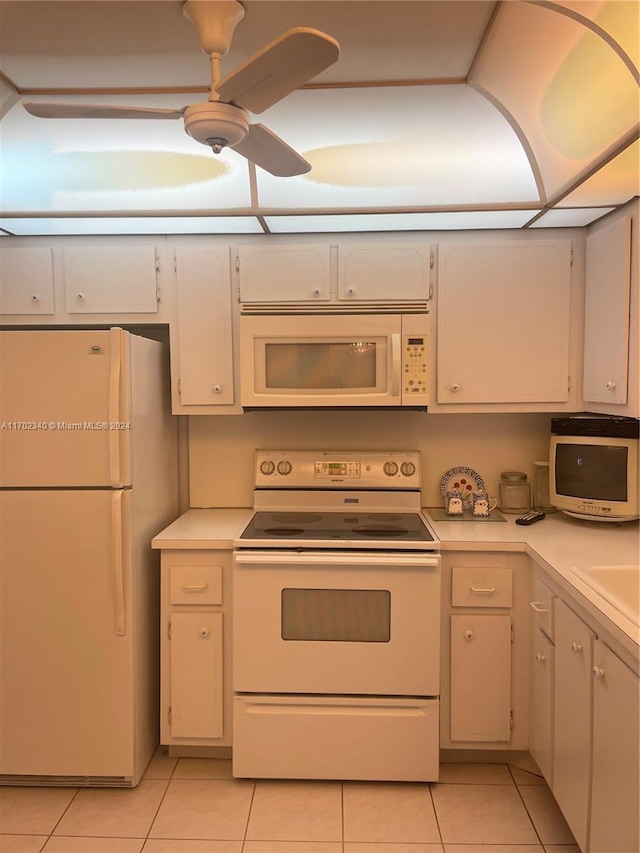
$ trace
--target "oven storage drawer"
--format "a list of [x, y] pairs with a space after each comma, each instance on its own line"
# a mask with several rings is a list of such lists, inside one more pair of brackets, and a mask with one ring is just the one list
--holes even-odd
[[437, 781], [439, 765], [439, 703], [437, 699], [423, 699], [374, 697], [245, 695], [236, 695], [234, 702], [233, 776], [238, 777], [265, 778], [299, 778], [392, 781]]

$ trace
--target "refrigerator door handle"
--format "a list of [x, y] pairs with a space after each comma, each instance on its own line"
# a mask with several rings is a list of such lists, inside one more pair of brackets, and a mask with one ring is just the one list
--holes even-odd
[[[122, 358], [121, 349], [121, 328], [110, 328], [110, 349], [111, 353], [109, 387], [109, 411], [110, 427], [120, 422], [120, 402]], [[121, 480], [120, 430], [109, 428], [109, 435], [110, 478], [112, 487], [118, 488], [124, 485]]]
[[112, 493], [111, 507], [113, 566], [113, 574], [115, 585], [115, 611], [116, 635], [122, 636], [126, 634], [126, 613], [124, 587], [123, 530], [123, 500], [124, 490], [120, 489]]

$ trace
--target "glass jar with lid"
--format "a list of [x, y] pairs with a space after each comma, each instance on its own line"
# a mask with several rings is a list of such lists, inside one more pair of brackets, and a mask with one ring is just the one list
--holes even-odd
[[550, 513], [556, 512], [556, 507], [550, 504], [549, 463], [546, 461], [534, 461], [533, 466], [533, 506], [535, 510]]
[[528, 482], [526, 473], [515, 471], [502, 472], [499, 487], [499, 509], [505, 513], [519, 514], [520, 515], [529, 511], [531, 507], [531, 488]]

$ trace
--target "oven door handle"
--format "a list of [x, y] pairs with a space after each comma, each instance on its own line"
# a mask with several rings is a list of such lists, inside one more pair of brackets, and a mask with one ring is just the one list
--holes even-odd
[[374, 567], [379, 566], [402, 567], [437, 568], [439, 564], [439, 556], [432, 554], [403, 553], [399, 552], [391, 555], [387, 553], [374, 554], [370, 553], [364, 554], [357, 552], [321, 552], [283, 553], [275, 551], [268, 551], [245, 553], [236, 551], [234, 555], [235, 563], [241, 566], [254, 566], [295, 565], [350, 566], [363, 566]]

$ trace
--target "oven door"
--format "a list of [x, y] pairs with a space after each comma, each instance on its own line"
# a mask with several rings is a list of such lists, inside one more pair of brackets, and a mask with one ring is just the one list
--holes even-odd
[[240, 551], [234, 553], [234, 614], [233, 618], [234, 692], [403, 696], [437, 696], [439, 692], [440, 562], [437, 554], [412, 552]]

